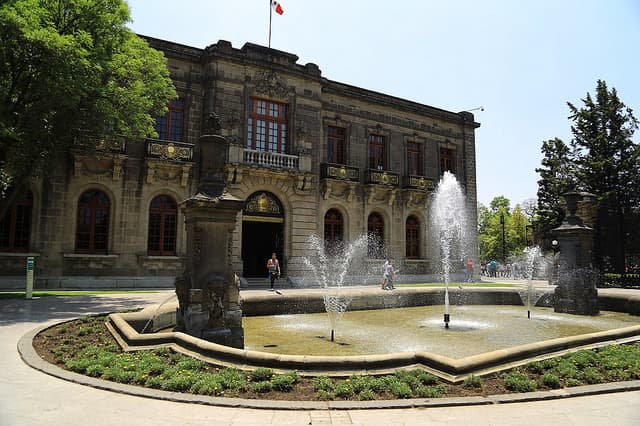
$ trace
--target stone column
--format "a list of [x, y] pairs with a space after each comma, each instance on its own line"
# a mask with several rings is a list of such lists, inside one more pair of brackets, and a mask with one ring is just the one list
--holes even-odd
[[559, 253], [557, 285], [554, 296], [554, 308], [555, 312], [585, 315], [597, 315], [599, 310], [596, 285], [598, 277], [597, 272], [593, 270], [591, 265], [593, 242], [593, 229], [584, 225], [582, 219], [576, 215], [578, 199], [582, 197], [594, 197], [587, 193], [570, 192], [564, 195], [566, 203], [567, 214], [562, 225], [552, 230], [552, 232], [558, 243]]
[[217, 135], [203, 135], [199, 139], [200, 157], [199, 168], [200, 172], [198, 188], [195, 195], [179, 203], [185, 218], [187, 238], [187, 259], [184, 274], [176, 278], [176, 291], [179, 302], [176, 330], [213, 342], [238, 348], [244, 348], [244, 338], [242, 324], [242, 313], [239, 301], [239, 281], [233, 272], [230, 255], [231, 243], [231, 235], [236, 223], [237, 215], [244, 205], [244, 201], [231, 195], [226, 191], [224, 183], [224, 166], [226, 162], [228, 145], [224, 137]]

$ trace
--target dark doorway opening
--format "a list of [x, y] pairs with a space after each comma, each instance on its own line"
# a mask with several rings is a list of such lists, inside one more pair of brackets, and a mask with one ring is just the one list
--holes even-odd
[[267, 277], [267, 271], [266, 264], [272, 253], [275, 252], [279, 261], [283, 276], [286, 272], [283, 263], [283, 223], [277, 223], [258, 221], [251, 221], [243, 220], [242, 231], [242, 245], [243, 277]]

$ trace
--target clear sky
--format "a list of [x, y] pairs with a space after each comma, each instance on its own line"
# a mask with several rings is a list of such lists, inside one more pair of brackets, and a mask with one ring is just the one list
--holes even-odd
[[[542, 141], [558, 137], [569, 143], [571, 136], [567, 100], [580, 107], [587, 92], [594, 94], [597, 79], [605, 80], [610, 88], [616, 88], [622, 101], [634, 110], [634, 116], [640, 120], [640, 0], [330, 0], [281, 0], [284, 15], [273, 15], [271, 47], [298, 55], [300, 64], [312, 62], [318, 65], [326, 78], [453, 111], [462, 111], [484, 105], [484, 111], [474, 111], [476, 121], [482, 123], [476, 134], [478, 200], [487, 206], [495, 196], [506, 196], [513, 206], [536, 196], [538, 176], [534, 169], [540, 166]], [[138, 33], [200, 48], [225, 39], [239, 49], [245, 42], [268, 45], [269, 0], [128, 0], [133, 21], [130, 27]], [[640, 142], [639, 132], [633, 139]]]

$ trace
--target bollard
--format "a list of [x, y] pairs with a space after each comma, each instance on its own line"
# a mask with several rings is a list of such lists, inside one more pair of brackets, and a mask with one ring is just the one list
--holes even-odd
[[25, 295], [26, 299], [32, 299], [33, 286], [34, 272], [34, 257], [30, 256], [27, 258], [26, 285], [26, 290]]

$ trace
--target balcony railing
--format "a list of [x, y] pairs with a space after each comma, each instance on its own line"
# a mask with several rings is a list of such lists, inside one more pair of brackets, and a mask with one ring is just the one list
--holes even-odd
[[370, 184], [374, 184], [392, 186], [399, 186], [400, 181], [399, 174], [393, 172], [376, 170], [372, 169], [368, 169], [365, 173], [365, 183]]
[[410, 189], [416, 189], [420, 190], [431, 191], [434, 189], [435, 185], [433, 180], [429, 178], [425, 178], [424, 176], [410, 175], [404, 177], [404, 187]]
[[299, 163], [299, 158], [298, 156], [272, 152], [258, 151], [256, 150], [244, 149], [243, 158], [243, 162], [246, 164], [255, 164], [268, 167], [290, 169], [298, 169]]
[[329, 163], [322, 163], [321, 166], [321, 178], [326, 178], [356, 182], [360, 181], [360, 173], [359, 168], [351, 166]]
[[189, 143], [154, 139], [146, 139], [146, 157], [156, 158], [182, 162], [192, 162], [194, 154], [194, 145]]

